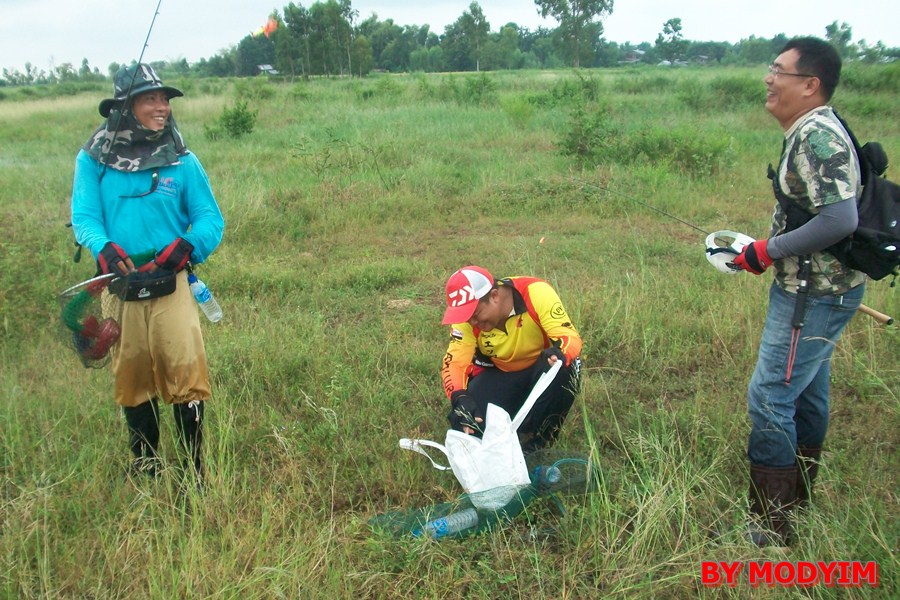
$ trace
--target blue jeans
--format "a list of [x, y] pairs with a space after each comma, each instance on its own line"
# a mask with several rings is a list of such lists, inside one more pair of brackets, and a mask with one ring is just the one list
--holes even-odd
[[796, 297], [773, 284], [770, 290], [770, 302], [765, 326], [760, 343], [758, 361], [748, 389], [748, 407], [752, 426], [748, 446], [748, 458], [753, 465], [772, 467], [786, 467], [796, 464], [796, 447], [821, 447], [826, 435], [829, 419], [830, 360], [836, 343], [842, 331], [861, 303], [865, 286], [860, 285], [841, 296], [808, 296], [804, 325], [801, 330], [790, 382], [785, 384], [792, 330], [791, 324]]

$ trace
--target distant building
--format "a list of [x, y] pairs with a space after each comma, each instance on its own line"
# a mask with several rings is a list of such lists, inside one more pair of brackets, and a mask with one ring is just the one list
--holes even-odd
[[272, 65], [266, 64], [257, 65], [258, 73], [260, 74], [275, 75], [279, 75], [279, 73]]
[[637, 63], [642, 61], [645, 53], [644, 51], [637, 49], [626, 52], [624, 58], [621, 62], [623, 64], [632, 64]]

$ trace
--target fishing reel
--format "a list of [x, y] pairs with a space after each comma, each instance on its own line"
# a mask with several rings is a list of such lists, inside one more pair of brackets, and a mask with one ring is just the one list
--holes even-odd
[[744, 234], [728, 230], [723, 230], [710, 233], [706, 239], [706, 259], [719, 271], [726, 274], [734, 274], [743, 271], [733, 263], [733, 259], [743, 251], [744, 247], [756, 241], [756, 240]]

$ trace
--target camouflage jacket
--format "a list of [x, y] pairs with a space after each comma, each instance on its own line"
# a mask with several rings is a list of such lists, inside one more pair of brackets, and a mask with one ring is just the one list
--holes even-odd
[[[820, 207], [848, 199], [858, 200], [861, 191], [859, 163], [849, 138], [829, 106], [821, 106], [801, 117], [785, 134], [784, 148], [777, 171], [777, 184], [785, 195], [797, 202], [803, 209], [813, 214], [818, 214]], [[844, 266], [827, 251], [812, 253], [812, 271], [809, 283], [810, 295], [841, 294], [865, 282], [866, 275]], [[799, 256], [773, 260], [776, 284], [786, 291], [795, 293], [798, 285]], [[785, 232], [787, 216], [776, 201], [770, 238]]]

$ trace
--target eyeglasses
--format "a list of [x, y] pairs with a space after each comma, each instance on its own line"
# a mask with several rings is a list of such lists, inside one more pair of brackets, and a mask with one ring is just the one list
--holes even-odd
[[804, 77], [818, 77], [817, 75], [801, 73], [793, 73], [782, 71], [780, 66], [773, 63], [768, 68], [768, 73], [772, 75], [773, 77], [777, 77], [781, 75], [785, 76]]
[[158, 188], [159, 178], [158, 169], [154, 169], [151, 178], [151, 186], [149, 190], [145, 192], [139, 194], [133, 195], [120, 195], [119, 198], [141, 198], [153, 193]]

